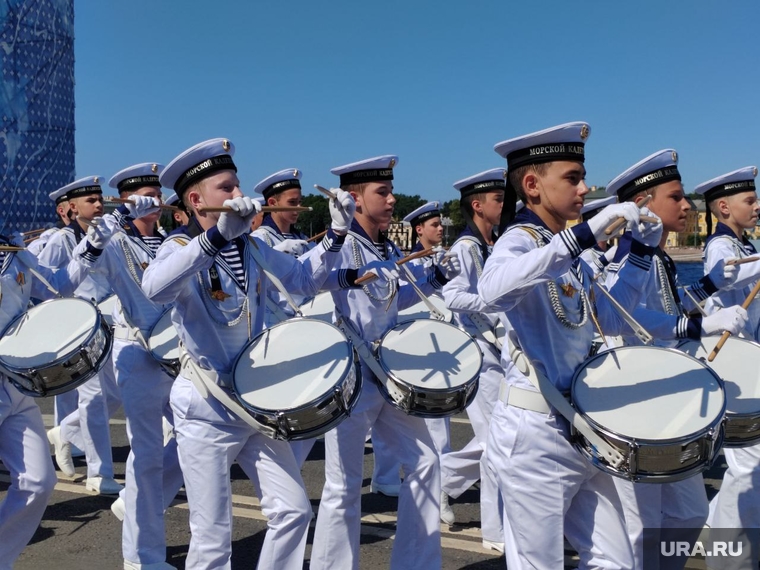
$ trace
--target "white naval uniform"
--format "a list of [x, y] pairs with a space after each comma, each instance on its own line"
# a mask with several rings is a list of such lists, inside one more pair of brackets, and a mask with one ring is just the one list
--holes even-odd
[[[708, 503], [702, 473], [680, 481], [656, 484], [636, 483], [615, 477], [615, 484], [622, 502], [629, 536], [635, 559], [635, 570], [664, 568], [681, 569], [685, 563], [682, 557], [661, 557], [658, 548], [644, 548], [644, 529], [668, 529], [668, 540], [692, 540], [696, 539], [708, 516]], [[688, 338], [699, 340], [701, 332], [700, 321], [690, 321], [686, 316], [677, 289], [678, 283], [674, 264], [667, 255], [658, 248], [652, 259], [652, 267], [643, 288], [643, 296], [632, 315], [655, 339], [654, 346], [663, 347], [676, 347], [679, 341]], [[616, 255], [607, 268], [605, 286], [612, 287], [616, 283], [623, 268], [627, 263], [631, 245], [631, 233], [626, 233], [621, 237]], [[628, 328], [622, 337], [626, 346], [643, 346], [642, 342]], [[707, 296], [703, 283], [688, 287], [695, 296], [701, 299]]]
[[[309, 239], [303, 234], [290, 232], [283, 234], [277, 226], [270, 215], [266, 215], [260, 227], [252, 233], [272, 248], [288, 239], [305, 240]], [[311, 438], [306, 440], [291, 441], [290, 443], [298, 464], [302, 466], [317, 439]], [[274, 286], [268, 293], [270, 299], [287, 317], [294, 317], [295, 313], [285, 298]], [[267, 306], [264, 326], [269, 327], [281, 321]], [[292, 300], [300, 307], [309, 297], [291, 293]], [[313, 249], [316, 245], [310, 242], [309, 249]]]
[[[325, 484], [320, 502], [311, 557], [311, 570], [359, 569], [359, 556], [363, 451], [368, 430], [384, 430], [396, 445], [395, 452], [406, 474], [399, 493], [397, 530], [392, 550], [390, 568], [407, 569], [412, 564], [419, 569], [439, 569], [441, 565], [440, 527], [439, 523], [440, 479], [438, 456], [423, 419], [406, 414], [385, 400], [369, 367], [362, 361], [363, 388], [358, 401], [350, 416], [339, 425], [325, 434]], [[396, 324], [398, 311], [416, 303], [420, 299], [410, 285], [403, 282], [388, 307], [391, 289], [387, 281], [380, 279], [368, 285], [350, 288], [346, 269], [335, 272], [324, 288], [332, 290], [337, 320], [344, 317], [360, 338], [369, 343], [379, 340], [383, 334]], [[398, 259], [402, 255], [392, 242], [386, 241], [378, 249], [355, 220], [341, 252], [342, 260], [340, 266], [354, 271], [373, 261]], [[433, 277], [417, 284], [427, 294], [442, 284]]]
[[57, 227], [49, 228], [40, 234], [34, 241], [30, 242], [27, 246], [27, 250], [37, 257], [38, 257], [41, 252], [51, 237], [60, 229], [64, 226], [59, 226]]
[[164, 513], [183, 483], [174, 437], [164, 447], [163, 418], [173, 425], [173, 418], [169, 404], [169, 395], [174, 378], [166, 373], [157, 360], [152, 357], [145, 343], [152, 328], [168, 307], [154, 303], [145, 296], [140, 283], [144, 269], [155, 256], [155, 251], [163, 238], [157, 235], [142, 239], [134, 226], [118, 209], [112, 216], [116, 217], [117, 231], [103, 250], [94, 249], [84, 238], [74, 251], [74, 259], [97, 275], [107, 278], [119, 300], [114, 316], [113, 362], [126, 418], [130, 452], [126, 463], [125, 488], [121, 494], [125, 504], [122, 539], [122, 552], [125, 560], [140, 564], [156, 564], [166, 561]]
[[[120, 405], [120, 396], [116, 385], [112, 359], [109, 355], [100, 371], [92, 378], [78, 387], [78, 408], [60, 421], [61, 437], [85, 452], [87, 463], [87, 477], [114, 478], [109, 422], [110, 417]], [[40, 265], [53, 269], [67, 266], [71, 260], [74, 249], [86, 232], [75, 222], [52, 235], [39, 257]], [[112, 293], [109, 282], [102, 276], [88, 276], [76, 289], [75, 296], [96, 302], [100, 302]]]
[[[459, 237], [449, 251], [457, 255], [461, 265], [461, 272], [443, 287], [443, 294], [447, 307], [454, 312], [455, 323], [474, 337], [483, 354], [483, 364], [480, 372], [478, 392], [467, 410], [482, 455], [478, 458], [480, 479], [481, 529], [483, 539], [492, 542], [502, 543], [504, 535], [502, 521], [504, 509], [495, 476], [488, 467], [485, 454], [493, 409], [498, 400], [500, 383], [504, 377], [504, 370], [500, 362], [500, 352], [495, 345], [485, 339], [471, 320], [471, 313], [477, 313], [488, 325], [493, 332], [499, 323], [499, 316], [490, 312], [478, 294], [477, 284], [483, 270], [484, 258], [480, 243], [471, 232], [465, 231], [465, 235]], [[455, 494], [447, 489], [445, 476], [449, 468], [447, 455], [442, 456], [441, 465], [443, 480], [443, 490], [454, 498], [467, 489], [456, 489]], [[488, 246], [489, 254], [492, 248]]]
[[[486, 453], [489, 465], [496, 476], [509, 516], [505, 527], [506, 561], [509, 568], [562, 568], [564, 563], [564, 535], [580, 556], [580, 568], [632, 568], [633, 561], [626, 535], [621, 506], [611, 476], [595, 467], [571, 445], [568, 421], [553, 410], [547, 414], [508, 405], [502, 399], [494, 407]], [[553, 235], [532, 210], [524, 209], [517, 214], [515, 221], [499, 239], [486, 263], [478, 285], [479, 294], [491, 311], [504, 311], [523, 350], [533, 365], [562, 393], [569, 392], [574, 371], [588, 355], [594, 333], [587, 296], [594, 271], [578, 258], [583, 250], [594, 244], [594, 238], [587, 224], [583, 223]], [[612, 293], [624, 307], [631, 309], [638, 300], [649, 269], [649, 261], [638, 256], [638, 264], [629, 263]], [[511, 361], [508, 346], [505, 342], [501, 360], [506, 370], [505, 393], [515, 388], [536, 391], [532, 384]], [[605, 330], [616, 334], [626, 325], [605, 298], [597, 298], [598, 317]], [[651, 255], [651, 248], [637, 244], [641, 256]]]
[[[743, 538], [743, 529], [760, 529], [760, 442], [747, 447], [723, 449], [728, 468], [725, 472], [719, 492], [710, 503], [710, 511], [707, 523], [711, 528], [737, 529], [735, 538], [722, 535], [720, 539]], [[757, 252], [749, 242], [740, 239], [724, 224], [718, 223], [714, 234], [707, 239], [704, 254], [704, 270], [706, 274], [721, 260], [754, 256]], [[737, 266], [739, 276], [731, 289], [719, 291], [706, 302], [705, 310], [710, 314], [721, 308], [743, 303], [760, 275], [760, 265], [756, 262]], [[745, 338], [756, 342], [760, 341], [760, 305], [755, 300], [748, 309], [749, 317], [744, 333]], [[757, 561], [760, 556], [760, 544], [753, 538], [749, 560]], [[731, 560], [715, 560], [711, 562], [713, 568], [732, 568]]]
[[[5, 500], [0, 505], [0, 570], [10, 570], [18, 557], [36, 531], [57, 481], [43, 422], [39, 407], [32, 397], [22, 394], [5, 375], [0, 374], [0, 459], [10, 473], [10, 483]], [[0, 330], [4, 330], [9, 323], [28, 308], [30, 297], [47, 298], [49, 294], [13, 253], [1, 252], [0, 257], [0, 288], [2, 295], [0, 306]], [[44, 277], [61, 292], [67, 286], [54, 279], [50, 272], [39, 268]]]
[[[143, 275], [142, 286], [148, 297], [158, 304], [173, 304], [172, 319], [185, 350], [185, 365], [175, 381], [170, 397], [180, 460], [189, 502], [191, 537], [186, 568], [230, 569], [232, 518], [230, 468], [235, 459], [252, 480], [261, 496], [262, 512], [268, 517], [268, 530], [259, 557], [258, 568], [302, 569], [308, 528], [312, 511], [293, 452], [287, 442], [270, 439], [236, 416], [209, 393], [205, 398], [190, 380], [191, 369], [205, 369], [208, 376], [219, 375], [216, 381], [224, 389], [229, 390], [229, 376], [236, 358], [246, 343], [263, 329], [265, 313], [265, 297], [271, 285], [253, 260], [248, 239], [224, 240], [216, 227], [203, 233], [191, 219], [190, 230], [180, 228], [165, 241]], [[320, 244], [298, 260], [273, 250], [257, 239], [259, 250], [287, 290], [306, 295], [315, 295], [338, 257], [342, 240], [330, 232]]]

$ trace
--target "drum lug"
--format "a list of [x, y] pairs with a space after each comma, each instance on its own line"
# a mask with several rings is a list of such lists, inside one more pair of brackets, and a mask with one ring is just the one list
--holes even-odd
[[32, 379], [32, 383], [36, 391], [43, 397], [47, 396], [47, 391], [45, 385], [44, 379], [39, 373], [38, 369], [32, 369], [29, 371], [29, 375]]
[[86, 347], [84, 347], [79, 350], [80, 357], [84, 359], [87, 364], [88, 369], [92, 369], [94, 368], [94, 364], [91, 359], [90, 356], [87, 351]]
[[334, 386], [334, 401], [337, 406], [343, 414], [350, 417], [350, 410], [346, 401], [343, 396], [342, 385]]
[[630, 442], [630, 448], [628, 456], [628, 472], [637, 479], [638, 464], [639, 444], [634, 440]]
[[292, 436], [292, 431], [289, 425], [288, 420], [286, 416], [283, 412], [277, 412], [276, 416], [276, 420], [278, 427], [278, 431], [282, 438], [289, 442]]

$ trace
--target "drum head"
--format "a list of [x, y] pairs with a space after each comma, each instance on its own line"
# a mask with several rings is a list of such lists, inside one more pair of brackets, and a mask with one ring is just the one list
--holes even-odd
[[[420, 302], [406, 309], [398, 312], [398, 322], [403, 322], [411, 320], [424, 319], [432, 319], [430, 311], [425, 303], [421, 301]], [[444, 315], [446, 323], [452, 321], [452, 312], [446, 306], [444, 299], [437, 295], [430, 295], [428, 298], [433, 305]]]
[[679, 349], [705, 362], [724, 382], [727, 403], [726, 407], [727, 413], [738, 414], [757, 414], [760, 410], [760, 345], [747, 340], [731, 336], [724, 345], [712, 362], [707, 362], [707, 358], [719, 340], [719, 336], [703, 337], [699, 342], [691, 341], [679, 345]]
[[626, 437], [645, 440], [669, 440], [697, 433], [711, 425], [723, 414], [725, 399], [721, 384], [715, 373], [699, 361], [675, 349], [648, 347], [621, 347], [601, 353], [582, 364], [575, 375], [572, 388], [572, 399], [577, 409], [593, 422], [607, 430]]
[[380, 363], [389, 375], [406, 383], [429, 390], [444, 390], [465, 385], [479, 376], [482, 363], [482, 353], [474, 340], [466, 333], [451, 324], [435, 320], [421, 319], [399, 324], [387, 332], [381, 342], [378, 355]]
[[33, 307], [10, 324], [0, 339], [0, 362], [12, 368], [32, 368], [45, 366], [78, 350], [98, 329], [100, 322], [97, 309], [89, 302], [76, 298], [50, 300]]
[[315, 296], [312, 300], [305, 303], [299, 307], [304, 317], [315, 319], [332, 324], [333, 320], [333, 314], [335, 307], [331, 292], [322, 292]]
[[247, 344], [237, 359], [233, 371], [233, 384], [238, 397], [251, 406], [262, 410], [281, 411], [297, 408], [313, 401], [329, 391], [347, 376], [353, 365], [353, 351], [345, 336], [337, 327], [319, 320], [295, 318], [278, 324], [266, 330]]
[[113, 326], [113, 318], [112, 314], [114, 309], [118, 302], [118, 297], [115, 295], [111, 295], [99, 303], [98, 307], [104, 320], [108, 326]]
[[176, 330], [171, 320], [171, 308], [163, 313], [159, 320], [152, 329], [148, 341], [149, 348], [154, 357], [160, 361], [175, 361], [179, 359], [179, 338]]

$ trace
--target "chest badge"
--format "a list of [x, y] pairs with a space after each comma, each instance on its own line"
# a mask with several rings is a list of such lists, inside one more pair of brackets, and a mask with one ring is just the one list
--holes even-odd
[[25, 285], [25, 275], [23, 272], [19, 272], [16, 277], [16, 281], [18, 285], [22, 286]]
[[562, 285], [561, 286], [562, 291], [565, 297], [573, 297], [578, 291], [578, 289], [574, 288], [571, 283], [567, 283]]
[[215, 290], [209, 289], [209, 293], [214, 300], [220, 301], [224, 301], [228, 298], [232, 296], [220, 289], [219, 290]]

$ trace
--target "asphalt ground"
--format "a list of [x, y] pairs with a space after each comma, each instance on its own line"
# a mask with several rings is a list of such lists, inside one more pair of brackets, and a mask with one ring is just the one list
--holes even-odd
[[[83, 457], [75, 460], [78, 475], [69, 479], [58, 471], [59, 481], [37, 533], [17, 561], [16, 570], [122, 569], [121, 524], [109, 510], [114, 497], [99, 496], [84, 489], [85, 465]], [[479, 492], [477, 485], [450, 503], [458, 519], [455, 526], [442, 525], [443, 569], [481, 570], [505, 568], [505, 558], [482, 548], [479, 515]], [[373, 461], [371, 444], [366, 444], [362, 503], [361, 568], [371, 570], [389, 567], [395, 528], [397, 499], [369, 492]], [[252, 485], [236, 464], [232, 470], [234, 514], [232, 569], [250, 569], [255, 567], [266, 530], [266, 524]], [[167, 561], [179, 569], [184, 569], [190, 535], [186, 500], [182, 492], [166, 513]], [[304, 482], [316, 513], [324, 481], [324, 445], [317, 441], [303, 469]], [[119, 413], [111, 420], [111, 428], [116, 480], [123, 483], [125, 463], [129, 451], [123, 415]], [[453, 448], [463, 447], [472, 436], [472, 429], [465, 415], [453, 418], [451, 429]], [[722, 455], [706, 475], [706, 488], [710, 498], [716, 493], [726, 466]], [[46, 427], [52, 427], [52, 399], [39, 399]], [[566, 549], [565, 568], [577, 568], [577, 558], [569, 545]], [[8, 484], [8, 474], [0, 466], [0, 500], [4, 499]], [[312, 522], [303, 568], [308, 568], [313, 534]], [[704, 568], [703, 561], [693, 560], [686, 568]], [[409, 568], [414, 568], [414, 561], [410, 561]]]

